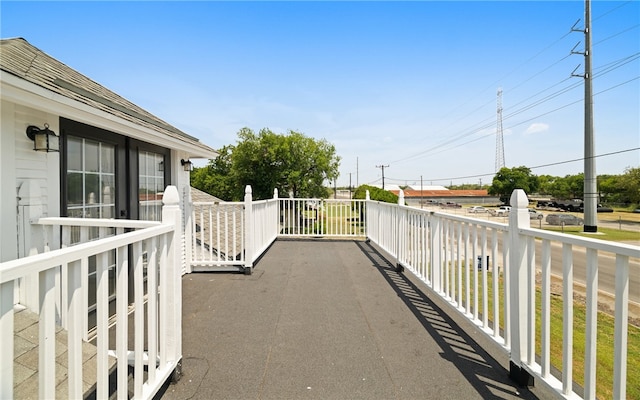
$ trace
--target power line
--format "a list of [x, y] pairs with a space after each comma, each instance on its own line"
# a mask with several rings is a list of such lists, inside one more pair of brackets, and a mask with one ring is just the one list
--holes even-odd
[[[453, 135], [447, 140], [434, 146], [409, 156], [393, 161], [393, 163], [408, 161], [430, 154], [439, 149], [444, 148], [459, 140], [466, 138], [492, 126], [487, 118]], [[549, 95], [526, 105], [504, 116], [505, 120], [531, 109], [579, 87], [582, 86], [580, 82], [576, 82]], [[605, 69], [594, 75], [594, 79], [637, 59], [637, 53], [627, 57], [596, 68], [597, 69]], [[530, 58], [524, 63], [505, 75], [502, 79], [510, 75], [524, 65], [525, 65], [571, 34], [571, 30]], [[510, 93], [515, 89], [568, 58], [572, 55], [568, 54], [555, 62], [516, 85], [508, 92]], [[515, 106], [522, 104], [533, 99], [537, 96], [558, 85], [572, 78], [568, 77], [561, 81], [539, 92], [520, 102], [515, 104]], [[598, 42], [602, 42], [636, 28], [637, 25], [626, 29]], [[627, 2], [608, 11], [598, 17], [598, 19], [603, 17], [632, 2]], [[474, 113], [491, 102], [489, 101], [477, 108], [471, 113], [465, 114], [468, 116]], [[468, 102], [469, 101], [453, 109], [448, 115]], [[565, 106], [554, 109], [557, 111], [565, 107]]]
[[[476, 178], [482, 177], [495, 176], [495, 171], [490, 173], [453, 177], [439, 178], [426, 178], [423, 180], [430, 181], [445, 181]], [[537, 169], [544, 168], [552, 166], [560, 165], [583, 161], [586, 159], [582, 157], [573, 159], [538, 165], [530, 167], [526, 167], [532, 170]], [[598, 158], [616, 155], [634, 151], [640, 150], [640, 146], [632, 148], [621, 150], [596, 155], [592, 158]], [[386, 178], [393, 181], [398, 181], [402, 182], [407, 181], [418, 181], [415, 179], [410, 179]]]
[[495, 171], [497, 172], [503, 167], [505, 167], [504, 142], [503, 135], [503, 119], [502, 96], [502, 89], [500, 88], [497, 93], [497, 121], [496, 144], [496, 150]]
[[[512, 124], [505, 129], [510, 129], [527, 123], [546, 115], [551, 114], [560, 110], [568, 107], [582, 102], [582, 99], [579, 99], [572, 102], [535, 116], [519, 122]], [[431, 152], [432, 155], [452, 150], [477, 141], [494, 135], [490, 133], [473, 139], [439, 151], [437, 152]], [[600, 91], [594, 94], [594, 96], [607, 92], [616, 88], [624, 85], [636, 80], [640, 79], [640, 76], [636, 76], [636, 77], [608, 88]], [[476, 131], [472, 133], [476, 133]]]
[[[431, 154], [438, 154], [442, 152], [451, 150], [484, 138], [489, 136], [493, 136], [494, 132], [470, 140], [451, 147], [445, 147], [462, 139], [478, 133], [493, 126], [493, 122], [487, 122], [487, 123], [467, 132], [461, 134], [435, 146], [420, 152], [395, 161], [393, 163], [405, 162]], [[505, 121], [512, 118], [563, 94], [582, 86], [581, 82], [576, 82], [545, 97], [535, 102], [520, 108], [504, 116]], [[534, 116], [525, 120], [510, 125], [505, 129], [510, 129], [576, 104], [582, 102], [584, 99], [579, 99], [555, 108], [549, 111]], [[640, 52], [633, 55], [609, 64], [608, 69], [593, 75], [595, 79], [636, 59], [640, 58]], [[596, 96], [613, 89], [622, 86], [640, 78], [639, 75], [626, 81], [600, 91], [593, 95]], [[568, 80], [572, 78], [567, 78], [555, 85]], [[435, 151], [444, 147], [441, 151]]]

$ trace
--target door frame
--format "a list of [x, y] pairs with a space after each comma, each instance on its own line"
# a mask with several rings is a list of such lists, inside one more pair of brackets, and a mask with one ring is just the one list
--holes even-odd
[[128, 219], [137, 220], [139, 216], [139, 199], [138, 195], [139, 175], [138, 155], [140, 151], [148, 151], [163, 155], [164, 159], [164, 187], [171, 183], [171, 149], [124, 136], [110, 131], [61, 117], [60, 118], [60, 137], [61, 141], [60, 178], [61, 185], [60, 196], [60, 216], [68, 216], [67, 207], [67, 168], [68, 162], [67, 143], [69, 135], [107, 143], [115, 145], [115, 179], [116, 195], [115, 199], [116, 219]]

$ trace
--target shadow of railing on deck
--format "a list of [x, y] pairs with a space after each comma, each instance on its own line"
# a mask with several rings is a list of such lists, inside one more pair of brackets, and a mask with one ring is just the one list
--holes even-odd
[[438, 306], [433, 302], [410, 280], [396, 269], [377, 249], [367, 242], [356, 242], [361, 251], [368, 257], [394, 290], [433, 338], [442, 350], [441, 357], [451, 362], [476, 389], [478, 394], [484, 398], [501, 398], [500, 392], [507, 396], [516, 396], [527, 399], [538, 398], [526, 388], [519, 388], [514, 384], [508, 383], [508, 371], [500, 365], [496, 361]]

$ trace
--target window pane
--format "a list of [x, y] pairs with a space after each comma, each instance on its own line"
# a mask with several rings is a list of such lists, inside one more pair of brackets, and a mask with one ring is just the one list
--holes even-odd
[[115, 206], [103, 206], [102, 209], [102, 213], [101, 218], [105, 218], [107, 219], [111, 218], [115, 218]]
[[69, 137], [67, 144], [67, 156], [68, 170], [74, 171], [78, 171], [82, 170], [82, 140], [74, 137]]
[[68, 206], [74, 206], [83, 204], [83, 182], [81, 173], [67, 173], [67, 188], [68, 186], [67, 195], [67, 200]]
[[85, 174], [85, 195], [84, 199], [86, 205], [92, 205], [99, 204], [100, 200], [100, 191], [101, 193], [99, 178], [99, 174]]
[[85, 166], [84, 170], [87, 172], [99, 172], [98, 164], [99, 160], [99, 144], [96, 142], [85, 140], [84, 153], [85, 151]]
[[101, 147], [101, 172], [106, 173], [115, 173], [115, 151], [114, 146], [110, 145], [102, 144]]
[[114, 204], [115, 200], [113, 194], [115, 191], [115, 177], [112, 175], [102, 175], [101, 192], [101, 203], [105, 205], [110, 205]]
[[160, 154], [148, 152], [140, 152], [138, 156], [139, 164], [138, 189], [139, 187], [139, 213], [140, 219], [147, 220], [161, 220], [161, 193], [164, 187], [164, 156]]

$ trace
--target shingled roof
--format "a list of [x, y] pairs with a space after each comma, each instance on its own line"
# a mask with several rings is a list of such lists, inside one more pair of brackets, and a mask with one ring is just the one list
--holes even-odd
[[33, 46], [23, 38], [0, 39], [0, 66], [1, 70], [65, 97], [85, 104], [133, 123], [190, 144], [199, 148], [206, 154], [217, 153], [214, 149], [201, 143], [198, 139], [183, 132], [85, 76]]

